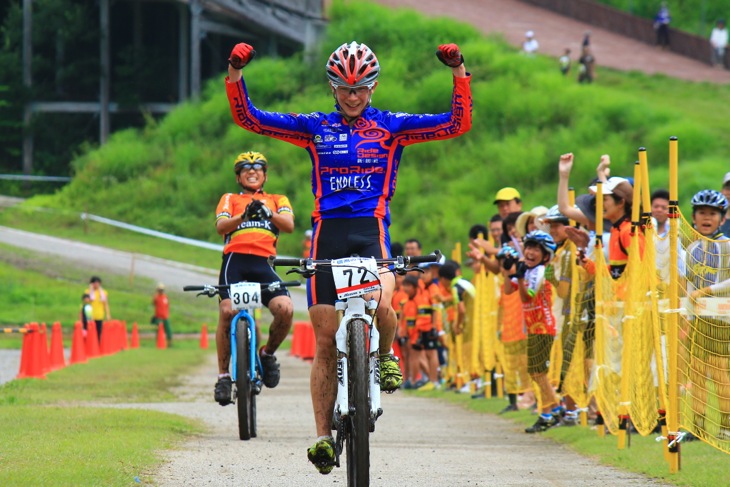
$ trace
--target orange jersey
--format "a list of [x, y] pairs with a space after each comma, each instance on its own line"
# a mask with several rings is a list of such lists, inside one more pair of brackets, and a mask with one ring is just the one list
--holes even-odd
[[502, 307], [502, 328], [501, 341], [504, 343], [509, 343], [527, 339], [525, 328], [523, 314], [523, 307], [519, 292], [515, 292], [510, 294], [502, 293], [500, 304]]
[[408, 300], [404, 306], [404, 317], [409, 323], [413, 321], [413, 325], [417, 331], [422, 332], [430, 331], [433, 327], [433, 309], [430, 294], [425, 290], [421, 281], [419, 281], [419, 287], [414, 297]]
[[439, 332], [443, 331], [442, 313], [441, 312], [443, 307], [442, 303], [443, 299], [438, 284], [432, 281], [426, 288], [431, 300], [432, 305], [434, 305], [434, 312], [433, 316], [435, 327]]
[[[276, 245], [280, 230], [269, 220], [253, 221], [241, 222], [233, 232], [225, 235], [223, 254], [235, 253], [255, 255], [265, 257], [276, 254]], [[279, 214], [286, 213], [293, 214], [289, 200], [286, 196], [257, 192], [256, 194], [230, 193], [224, 194], [218, 204], [216, 211], [216, 222], [222, 219], [234, 217], [238, 218], [253, 199], [262, 200], [271, 211]]]
[[155, 317], [159, 319], [169, 319], [169, 303], [167, 295], [158, 293], [154, 297], [153, 301], [155, 309]]

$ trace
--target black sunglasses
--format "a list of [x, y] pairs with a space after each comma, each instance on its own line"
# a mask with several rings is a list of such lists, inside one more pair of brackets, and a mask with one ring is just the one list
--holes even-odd
[[264, 171], [266, 167], [266, 165], [261, 163], [240, 163], [236, 165], [236, 169], [237, 173], [242, 171], [248, 171], [252, 169], [259, 171], [259, 170]]

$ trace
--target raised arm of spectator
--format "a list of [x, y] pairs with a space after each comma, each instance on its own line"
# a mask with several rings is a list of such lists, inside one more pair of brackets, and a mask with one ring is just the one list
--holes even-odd
[[569, 199], [569, 177], [573, 166], [574, 158], [572, 152], [561, 155], [559, 162], [559, 178], [557, 196], [558, 207], [560, 212], [567, 217], [583, 225], [589, 225], [589, 219], [581, 211], [570, 204]]

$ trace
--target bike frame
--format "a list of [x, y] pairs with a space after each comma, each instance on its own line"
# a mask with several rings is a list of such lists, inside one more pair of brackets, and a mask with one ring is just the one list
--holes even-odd
[[371, 315], [379, 304], [373, 299], [366, 301], [361, 297], [351, 297], [343, 301], [336, 301], [336, 310], [344, 314], [340, 322], [336, 335], [338, 386], [334, 414], [339, 419], [350, 414], [350, 408], [348, 390], [348, 360], [347, 347], [350, 322], [356, 319], [361, 319], [367, 322], [369, 333], [369, 379], [370, 401], [370, 417], [371, 425], [382, 414], [380, 392], [379, 341], [379, 332]]
[[[232, 380], [237, 381], [237, 371], [236, 367], [238, 359], [237, 346], [237, 340], [236, 340], [239, 323], [243, 320], [247, 326], [240, 328], [249, 334], [249, 355], [248, 359], [250, 364], [249, 373], [251, 383], [255, 385], [258, 392], [261, 388], [261, 370], [260, 360], [256, 352], [257, 348], [255, 320], [247, 310], [243, 309], [238, 312], [231, 321], [230, 333], [231, 349], [231, 363], [230, 367]], [[259, 377], [257, 380], [257, 371], [259, 371]]]

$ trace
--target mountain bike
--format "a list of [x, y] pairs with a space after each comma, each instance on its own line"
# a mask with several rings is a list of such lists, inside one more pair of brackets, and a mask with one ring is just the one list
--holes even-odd
[[[289, 282], [273, 282], [269, 284], [262, 284], [254, 282], [244, 282], [227, 285], [194, 285], [184, 286], [183, 291], [200, 291], [197, 296], [204, 295], [210, 297], [218, 296], [220, 289], [228, 289], [233, 310], [239, 310], [231, 322], [230, 332], [231, 348], [231, 376], [235, 387], [233, 391], [233, 400], [237, 405], [239, 436], [242, 441], [257, 436], [256, 427], [256, 396], [261, 392], [264, 373], [259, 359], [255, 319], [252, 315], [253, 310], [262, 307], [262, 293], [276, 291], [284, 287], [290, 287], [302, 285], [298, 280]], [[238, 324], [242, 319], [247, 326], [239, 328]]]
[[404, 274], [410, 271], [423, 271], [408, 265], [438, 261], [441, 255], [438, 250], [430, 255], [414, 257], [400, 256], [385, 259], [365, 258], [357, 256], [339, 259], [327, 259], [323, 260], [269, 257], [269, 263], [273, 266], [286, 266], [295, 267], [286, 273], [294, 272], [310, 279], [316, 272], [331, 271], [333, 275], [338, 299], [335, 305], [339, 323], [336, 335], [337, 361], [337, 394], [333, 414], [333, 427], [336, 431], [335, 446], [335, 466], [340, 467], [340, 457], [344, 450], [347, 461], [347, 487], [360, 487], [369, 485], [369, 434], [375, 430], [375, 422], [383, 412], [380, 399], [379, 334], [376, 324], [376, 313], [379, 303], [373, 297], [366, 301], [365, 295], [381, 289], [379, 272], [392, 272]]

